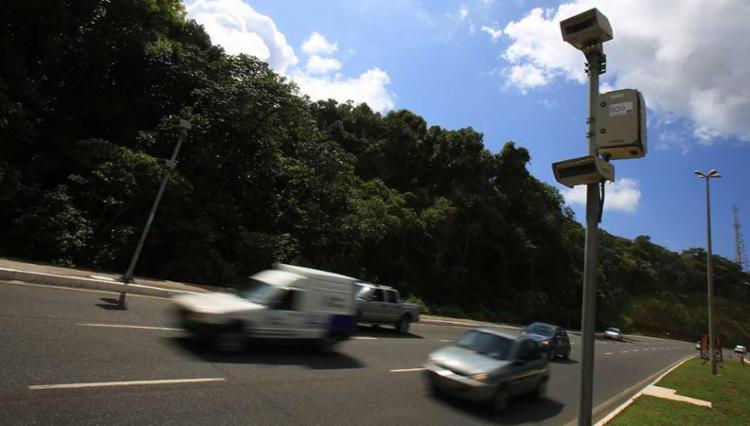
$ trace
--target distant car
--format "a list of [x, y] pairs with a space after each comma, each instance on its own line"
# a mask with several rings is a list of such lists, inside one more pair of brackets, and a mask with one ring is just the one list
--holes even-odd
[[620, 329], [614, 327], [610, 327], [605, 330], [603, 336], [606, 340], [607, 339], [619, 341], [623, 341], [623, 335]]
[[538, 343], [542, 352], [546, 354], [550, 360], [554, 359], [559, 356], [565, 359], [570, 358], [571, 349], [570, 340], [564, 328], [557, 326], [539, 322], [534, 322], [523, 329], [522, 334], [530, 338]]
[[741, 345], [736, 345], [735, 349], [734, 347], [734, 352], [736, 353], [745, 354], [747, 351], [745, 346]]
[[529, 394], [542, 398], [546, 392], [549, 375], [548, 363], [535, 341], [524, 335], [519, 336], [495, 329], [487, 328], [469, 330], [453, 344], [432, 352], [424, 366], [429, 384], [433, 392], [450, 394], [472, 401], [489, 403], [497, 411], [502, 411], [514, 395]]

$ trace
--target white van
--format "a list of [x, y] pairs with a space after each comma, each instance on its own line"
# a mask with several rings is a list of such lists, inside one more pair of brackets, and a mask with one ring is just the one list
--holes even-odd
[[177, 308], [178, 319], [182, 326], [200, 338], [223, 347], [235, 347], [248, 338], [265, 340], [304, 341], [318, 343], [323, 351], [330, 352], [339, 341], [348, 339], [356, 326], [355, 278], [313, 269], [276, 263], [273, 269], [260, 272], [249, 278], [246, 286], [235, 293], [213, 293], [182, 295], [173, 298]]

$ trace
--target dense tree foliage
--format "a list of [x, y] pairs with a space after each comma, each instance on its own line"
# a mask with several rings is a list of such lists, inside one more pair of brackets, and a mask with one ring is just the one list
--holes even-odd
[[[313, 102], [298, 93], [296, 86], [253, 57], [226, 55], [195, 22], [188, 21], [178, 0], [33, 0], [0, 5], [0, 141], [0, 255], [120, 271], [126, 267], [163, 173], [170, 173], [169, 185], [137, 269], [138, 274], [227, 286], [276, 261], [310, 265], [396, 286], [442, 313], [465, 313], [481, 318], [521, 322], [542, 319], [574, 327], [579, 319], [583, 232], [556, 189], [532, 177], [526, 169], [532, 155], [511, 141], [496, 155], [484, 148], [483, 135], [470, 128], [451, 130], [428, 125], [422, 117], [404, 110], [380, 114], [363, 105], [330, 101]], [[697, 248], [676, 254], [641, 237], [631, 241], [602, 232], [599, 298], [599, 323], [691, 336], [701, 334], [705, 309], [697, 297], [705, 288], [705, 253]], [[749, 277], [727, 260], [716, 257], [717, 293], [738, 303], [750, 303]], [[187, 117], [194, 123], [175, 170], [163, 167], [178, 137], [173, 117]], [[665, 330], [655, 329], [654, 321], [665, 316], [682, 319]], [[750, 333], [728, 323], [729, 338]]]

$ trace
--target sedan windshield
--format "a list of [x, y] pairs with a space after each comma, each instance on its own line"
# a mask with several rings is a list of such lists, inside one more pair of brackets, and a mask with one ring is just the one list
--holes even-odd
[[609, 332], [616, 333], [620, 333], [620, 330], [617, 328], [611, 327], [606, 330]]
[[513, 342], [512, 340], [504, 337], [489, 333], [476, 330], [471, 330], [457, 340], [456, 345], [499, 360], [504, 360], [508, 359]]
[[280, 293], [283, 289], [270, 285], [262, 281], [251, 278], [249, 278], [245, 286], [238, 292], [241, 297], [245, 298], [254, 303], [264, 305], [268, 305], [279, 298]]
[[524, 329], [524, 333], [529, 334], [536, 334], [544, 336], [552, 336], [554, 333], [554, 328], [543, 324], [539, 324], [535, 323], [530, 325]]

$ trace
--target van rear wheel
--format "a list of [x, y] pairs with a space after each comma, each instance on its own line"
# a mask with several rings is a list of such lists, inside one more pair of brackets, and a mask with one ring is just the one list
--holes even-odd
[[397, 331], [402, 334], [408, 334], [409, 332], [411, 322], [411, 318], [408, 314], [404, 314], [397, 323], [396, 326]]

